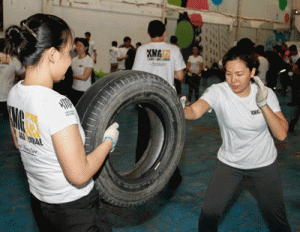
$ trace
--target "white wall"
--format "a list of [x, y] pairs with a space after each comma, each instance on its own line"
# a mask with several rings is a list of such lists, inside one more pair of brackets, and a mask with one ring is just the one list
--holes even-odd
[[[162, 7], [163, 0], [125, 0], [134, 3], [150, 3], [146, 5], [125, 4], [120, 0], [36, 0], [4, 0], [4, 31], [10, 24], [19, 24], [20, 21], [35, 13], [44, 12], [54, 14], [64, 19], [70, 26], [73, 30], [75, 36], [83, 37], [85, 31], [90, 31], [97, 46], [98, 54], [98, 61], [94, 69], [109, 72], [109, 64], [108, 51], [112, 41], [115, 40], [121, 45], [125, 36], [131, 36], [133, 45], [137, 42], [147, 43], [150, 41], [146, 34], [148, 22], [154, 19], [162, 19], [163, 12]], [[292, 2], [288, 0], [288, 5], [284, 11], [279, 10], [279, 0], [240, 0], [241, 4], [241, 12], [244, 17], [258, 18], [280, 22], [284, 21], [283, 17], [287, 13], [291, 14], [291, 8]], [[247, 37], [251, 39], [257, 44], [263, 44], [274, 35], [273, 30], [273, 25], [270, 23], [266, 23], [257, 28], [248, 21], [245, 20], [241, 22], [240, 29], [237, 30], [237, 21], [227, 29], [222, 29], [223, 37], [225, 32], [228, 39], [228, 45], [232, 45], [237, 37], [236, 33], [238, 32], [238, 38]], [[210, 9], [209, 10], [235, 16], [237, 15], [238, 7], [238, 0], [224, 0], [219, 6], [215, 6], [211, 0], [208, 0]], [[171, 35], [175, 34], [178, 16], [178, 12], [174, 11], [168, 10], [166, 15], [167, 19], [167, 36], [166, 41], [168, 42]], [[218, 48], [218, 54], [221, 58], [225, 46]], [[211, 24], [204, 22], [208, 25], [209, 31], [213, 30], [215, 24]], [[209, 64], [211, 59], [219, 59], [213, 53], [209, 59]], [[222, 34], [217, 37], [222, 39]], [[49, 5], [45, 8], [45, 2]], [[155, 1], [158, 4], [150, 4]], [[4, 36], [1, 32], [0, 36]]]
[[[149, 43], [150, 39], [146, 36], [148, 23], [152, 20], [162, 18], [145, 16], [124, 14], [120, 13], [113, 13], [109, 12], [75, 8], [67, 7], [53, 6], [52, 10], [54, 14], [62, 18], [67, 22], [74, 32], [74, 37], [84, 37], [84, 33], [87, 31], [91, 32], [91, 39], [96, 43], [98, 56], [96, 65], [95, 66], [95, 70], [102, 70], [105, 72], [109, 72], [109, 60], [108, 51], [111, 45], [111, 42], [115, 40], [122, 45], [124, 36], [129, 36], [132, 40], [133, 46], [137, 42], [141, 42], [142, 44]], [[166, 40], [168, 40], [172, 33], [174, 34], [177, 22], [177, 21], [171, 19], [167, 21], [167, 32], [168, 32]]]
[[[42, 1], [40, 0], [4, 0], [3, 3], [3, 18], [4, 30], [10, 26], [11, 25], [15, 24], [19, 25], [20, 21], [21, 21], [31, 15], [42, 11]], [[0, 37], [4, 37], [4, 32], [0, 32]]]

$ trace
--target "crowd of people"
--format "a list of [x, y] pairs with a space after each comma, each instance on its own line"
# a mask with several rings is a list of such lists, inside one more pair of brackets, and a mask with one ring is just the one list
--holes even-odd
[[[5, 52], [0, 52], [1, 64], [11, 65], [5, 92], [1, 92], [1, 110], [7, 107], [14, 142], [21, 155], [30, 187], [32, 211], [40, 231], [112, 231], [111, 227], [108, 223], [106, 213], [101, 206], [98, 193], [94, 185], [93, 176], [102, 166], [108, 154], [113, 151], [117, 143], [119, 134], [117, 121], [105, 130], [102, 142], [92, 153], [86, 155], [84, 148], [85, 136], [75, 106], [83, 94], [93, 83], [94, 65], [97, 61], [97, 50], [89, 32], [85, 33], [85, 38], [72, 38], [71, 30], [65, 21], [53, 15], [35, 14], [17, 25], [11, 26], [5, 32]], [[147, 33], [150, 37], [151, 42], [144, 45], [137, 43], [135, 49], [131, 44], [131, 37], [125, 37], [121, 46], [114, 40], [109, 51], [110, 57], [110, 72], [129, 70], [145, 71], [160, 76], [176, 89], [175, 79], [181, 83], [187, 76], [189, 87], [188, 100], [178, 92], [186, 120], [197, 120], [207, 112], [214, 110], [218, 120], [223, 142], [217, 154], [218, 162], [208, 187], [199, 219], [199, 231], [217, 231], [219, 218], [223, 215], [226, 206], [240, 184], [246, 179], [252, 182], [265, 219], [271, 231], [291, 231], [285, 210], [283, 191], [277, 157], [277, 152], [273, 138], [285, 140], [288, 130], [293, 131], [299, 117], [300, 59], [296, 46], [274, 46], [273, 51], [265, 52], [263, 46], [256, 46], [250, 39], [242, 39], [224, 55], [221, 64], [225, 81], [212, 85], [200, 97], [199, 84], [203, 70], [203, 60], [200, 54], [201, 48], [196, 45], [192, 47], [192, 53], [186, 64], [174, 36], [170, 44], [165, 42], [166, 30], [164, 23], [158, 20], [154, 20], [149, 23]], [[275, 92], [278, 78], [282, 85], [282, 94], [286, 94], [288, 85], [292, 87], [292, 99], [291, 106], [296, 106], [290, 125], [283, 114]], [[182, 178], [177, 167], [169, 183], [172, 186], [180, 184]], [[139, 131], [143, 129], [143, 110], [142, 106], [139, 110]], [[66, 83], [72, 87], [66, 92], [60, 92], [63, 88], [56, 82]], [[25, 73], [21, 81], [13, 82], [15, 73], [20, 74]], [[26, 119], [33, 126], [19, 125]], [[191, 102], [195, 91], [195, 102]]]
[[109, 50], [110, 62], [110, 73], [116, 72], [117, 71], [128, 70], [132, 70], [133, 64], [134, 62], [137, 49], [142, 45], [141, 42], [137, 42], [135, 48], [131, 43], [131, 38], [127, 36], [123, 38], [123, 44], [121, 44], [118, 48], [118, 42], [116, 41], [112, 41], [112, 46]]

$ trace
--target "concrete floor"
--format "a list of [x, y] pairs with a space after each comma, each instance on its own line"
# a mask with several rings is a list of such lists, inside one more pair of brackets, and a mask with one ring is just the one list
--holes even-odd
[[[211, 176], [216, 159], [216, 154], [221, 142], [218, 125], [214, 113], [207, 113], [201, 119], [194, 121], [187, 121], [186, 140], [181, 161], [179, 165], [183, 180], [177, 189], [164, 189], [155, 197], [142, 205], [128, 208], [122, 208], [105, 205], [109, 215], [109, 219], [113, 227], [113, 231], [126, 231], [130, 232], [137, 231], [197, 231], [197, 223], [208, 182]], [[28, 232], [38, 231], [32, 215], [30, 207], [28, 185], [18, 151], [14, 147], [9, 129], [8, 121], [0, 116], [0, 232], [13, 232], [17, 231]], [[276, 141], [279, 155], [279, 161], [281, 169], [288, 218], [293, 232], [300, 232], [300, 141], [300, 123], [297, 124], [294, 133], [290, 133], [284, 142]], [[243, 185], [245, 190], [238, 192], [228, 206], [228, 210], [221, 223], [219, 231], [226, 232], [242, 232], [251, 231], [263, 232], [268, 231], [254, 198], [247, 190], [247, 185]], [[284, 115], [290, 120], [293, 108], [286, 105], [292, 99], [289, 91], [287, 96], [283, 97], [277, 92]], [[183, 93], [187, 95], [187, 85], [183, 83]], [[218, 81], [214, 78], [209, 78], [209, 85]], [[201, 94], [205, 88], [200, 87]]]

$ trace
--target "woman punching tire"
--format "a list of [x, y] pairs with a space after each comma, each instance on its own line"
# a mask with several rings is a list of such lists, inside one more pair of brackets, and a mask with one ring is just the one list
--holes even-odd
[[[102, 199], [111, 204], [124, 207], [142, 204], [155, 195], [164, 187], [172, 175], [180, 160], [184, 144], [185, 136], [185, 121], [182, 107], [177, 95], [173, 88], [163, 79], [155, 75], [149, 73], [138, 71], [123, 71], [107, 75], [98, 81], [86, 91], [76, 106], [82, 125], [85, 131], [86, 137], [85, 149], [88, 154], [101, 142], [105, 129], [114, 122], [120, 123], [120, 134], [119, 141], [114, 152], [110, 154], [105, 164], [100, 173], [95, 179], [95, 183]], [[127, 146], [137, 140], [134, 130], [138, 121], [133, 115], [137, 111], [141, 112], [148, 117], [148, 123], [145, 123], [145, 137], [147, 141], [144, 144], [143, 154], [136, 160], [135, 150], [130, 154], [127, 153], [133, 145]], [[119, 170], [121, 166], [126, 170]], [[129, 112], [126, 117], [124, 112]]]

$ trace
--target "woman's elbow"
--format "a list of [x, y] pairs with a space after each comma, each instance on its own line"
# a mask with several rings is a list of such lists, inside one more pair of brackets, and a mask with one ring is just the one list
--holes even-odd
[[76, 175], [72, 175], [66, 176], [69, 182], [70, 182], [74, 185], [78, 187], [85, 185], [90, 179], [90, 177], [83, 175], [85, 174], [80, 175], [82, 174], [78, 174]]
[[284, 141], [287, 137], [287, 133], [284, 133], [275, 137], [280, 141]]

